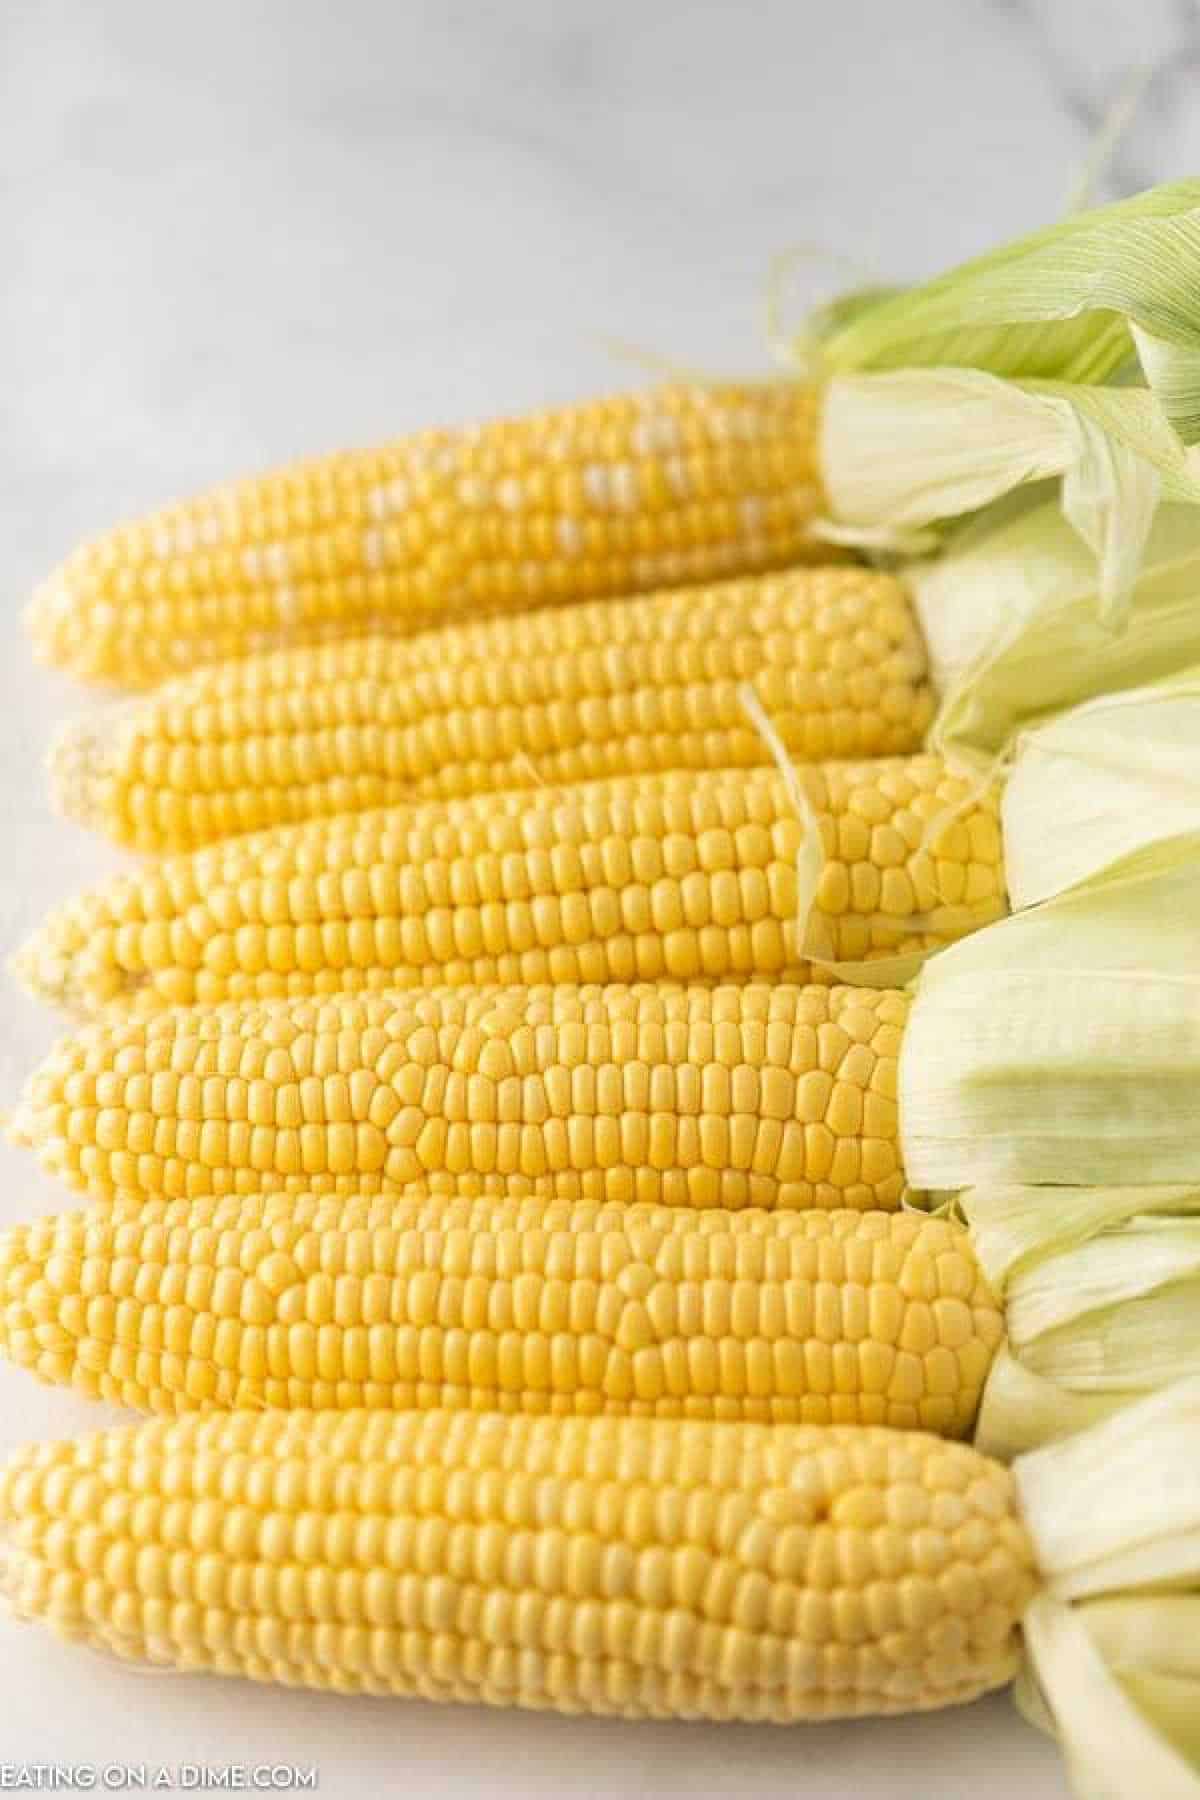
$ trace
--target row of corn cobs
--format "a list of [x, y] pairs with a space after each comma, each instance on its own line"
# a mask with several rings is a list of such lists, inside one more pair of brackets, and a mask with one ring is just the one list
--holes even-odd
[[1001, 1308], [955, 1222], [904, 1209], [895, 1074], [908, 1003], [902, 987], [839, 985], [840, 966], [930, 950], [998, 917], [1005, 902], [996, 799], [921, 750], [932, 707], [922, 642], [902, 587], [821, 547], [813, 394], [794, 382], [737, 389], [666, 389], [476, 432], [445, 432], [232, 487], [108, 537], [66, 563], [32, 609], [39, 650], [77, 673], [150, 689], [65, 732], [52, 762], [63, 809], [154, 859], [62, 907], [16, 961], [31, 989], [88, 1017], [30, 1080], [13, 1129], [91, 1205], [8, 1233], [0, 1253], [0, 1346], [42, 1377], [170, 1419], [19, 1453], [0, 1474], [6, 1593], [18, 1612], [124, 1657], [315, 1686], [637, 1714], [786, 1719], [934, 1706], [1008, 1680], [1037, 1573], [1007, 1471], [954, 1439], [967, 1436], [1004, 1327]]

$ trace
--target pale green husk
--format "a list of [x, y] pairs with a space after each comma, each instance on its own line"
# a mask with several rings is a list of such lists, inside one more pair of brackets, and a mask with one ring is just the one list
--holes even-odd
[[970, 1227], [973, 1247], [991, 1282], [999, 1289], [1025, 1275], [1045, 1257], [1074, 1249], [1112, 1228], [1149, 1215], [1189, 1215], [1200, 1213], [1200, 1189], [1192, 1183], [1149, 1186], [1063, 1187], [1004, 1185], [965, 1189], [957, 1198], [957, 1205]]
[[978, 1260], [1004, 1303], [1008, 1340], [989, 1374], [975, 1436], [981, 1449], [1004, 1458], [1102, 1418], [1141, 1394], [1149, 1393], [1200, 1368], [1200, 1186], [1165, 1186], [1158, 1188], [1096, 1188], [1004, 1187], [967, 1190], [959, 1199]]
[[939, 520], [976, 510], [1020, 485], [1061, 476], [1060, 504], [1064, 515], [1096, 560], [1099, 616], [1112, 626], [1124, 619], [1159, 499], [1200, 502], [1200, 462], [1168, 425], [1151, 393], [1141, 388], [1088, 389], [1063, 382], [1013, 382], [971, 369], [906, 370], [879, 376], [834, 377], [825, 392], [820, 433], [820, 456], [825, 492], [840, 541], [903, 551], [926, 547], [925, 528]]
[[1157, 511], [1132, 594], [1127, 628], [1116, 632], [1098, 618], [1098, 580], [1095, 560], [1053, 501], [1042, 499], [1031, 505], [1000, 504], [958, 531], [941, 556], [910, 565], [904, 572], [927, 644], [941, 704], [930, 735], [931, 747], [982, 762], [1001, 753], [1019, 731], [1098, 695], [1154, 682], [1200, 661], [1200, 508], [1166, 503]]
[[1125, 1409], [1086, 1431], [1018, 1458], [1013, 1469], [1019, 1506], [1045, 1584], [1023, 1619], [1028, 1664], [1018, 1685], [1018, 1701], [1037, 1723], [1050, 1724], [1059, 1736], [1076, 1791], [1086, 1800], [1193, 1800], [1200, 1794], [1200, 1640], [1196, 1633], [1200, 1586], [1200, 1378], [1193, 1377]]
[[900, 1139], [909, 1180], [917, 1190], [952, 1190], [997, 1183], [1082, 1185], [1200, 1181], [1200, 877], [1200, 863], [1168, 844], [1133, 859], [1114, 874], [974, 934], [929, 960], [920, 978], [899, 1059]]
[[1091, 384], [1106, 380], [1136, 353], [1171, 422], [1189, 442], [1200, 433], [1200, 180], [1160, 185], [1130, 199], [1077, 213], [961, 265], [920, 286], [884, 296], [849, 313], [832, 311], [816, 319], [816, 332], [825, 366], [840, 373], [943, 366], [974, 368], [1007, 378], [1052, 379]]
[[1111, 869], [1152, 846], [1187, 847], [1200, 859], [1200, 667], [1155, 685], [1102, 697], [1020, 736], [1015, 746], [1001, 801], [1007, 889], [1013, 909], [1028, 907]]
[[826, 378], [818, 452], [835, 538], [910, 555], [929, 547], [929, 527], [974, 511], [1026, 484], [1060, 479], [1062, 512], [1096, 559], [1099, 611], [1112, 624], [1125, 612], [1159, 500], [1200, 501], [1200, 464], [1189, 448], [1200, 436], [1200, 182], [1162, 186], [1118, 205], [1078, 214], [911, 289], [825, 310], [796, 343], [797, 360]]

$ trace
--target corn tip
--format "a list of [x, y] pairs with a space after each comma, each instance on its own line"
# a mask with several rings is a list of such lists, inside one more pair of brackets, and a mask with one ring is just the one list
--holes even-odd
[[33, 1148], [35, 1144], [35, 1134], [32, 1110], [28, 1102], [23, 1100], [14, 1108], [9, 1110], [4, 1117], [2, 1129], [5, 1139], [15, 1147], [26, 1148]]
[[15, 983], [34, 999], [56, 1001], [60, 990], [54, 982], [47, 980], [46, 958], [42, 948], [42, 931], [36, 931], [20, 947], [9, 955], [6, 966], [8, 973]]
[[94, 1016], [102, 1009], [103, 1003], [80, 977], [77, 956], [57, 947], [50, 926], [42, 926], [7, 958], [7, 971], [11, 979], [32, 999], [60, 1010], [81, 1021]]
[[104, 818], [104, 786], [111, 773], [115, 716], [115, 708], [70, 720], [59, 727], [51, 742], [47, 759], [52, 804], [61, 815], [90, 829], [99, 828]]

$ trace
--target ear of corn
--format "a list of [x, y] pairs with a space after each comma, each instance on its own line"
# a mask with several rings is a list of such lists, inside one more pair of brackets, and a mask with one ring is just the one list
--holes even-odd
[[0, 1238], [0, 1349], [41, 1376], [129, 1407], [166, 1412], [218, 1407], [455, 1408], [533, 1413], [624, 1413], [790, 1422], [918, 1426], [959, 1437], [970, 1430], [1004, 1321], [961, 1226], [909, 1212], [732, 1212], [584, 1202], [275, 1196], [192, 1202], [118, 1202], [13, 1230]]
[[184, 850], [222, 836], [346, 811], [662, 769], [734, 767], [765, 762], [766, 750], [739, 703], [739, 683], [751, 682], [790, 755], [801, 761], [917, 751], [932, 711], [922, 646], [904, 590], [894, 578], [855, 568], [825, 568], [466, 624], [404, 638], [351, 639], [236, 659], [194, 671], [142, 699], [72, 723], [57, 743], [51, 765], [58, 801], [67, 812], [121, 842], [146, 850]]
[[1195, 1477], [1200, 1380], [1189, 1380], [1065, 1441], [1020, 1458], [1011, 1473], [975, 1450], [917, 1433], [876, 1428], [622, 1418], [522, 1418], [488, 1414], [240, 1410], [152, 1423], [19, 1450], [0, 1468], [1, 1589], [17, 1615], [127, 1660], [326, 1689], [638, 1716], [797, 1720], [934, 1707], [968, 1699], [1019, 1672], [1021, 1705], [1058, 1732], [1081, 1793], [1192, 1799], [1195, 1789], [1197, 1663], [1194, 1640], [1200, 1505]]
[[1011, 1678], [1017, 1664], [1020, 1616], [1035, 1587], [1033, 1560], [1007, 1471], [968, 1448], [917, 1434], [871, 1429], [628, 1419], [528, 1419], [483, 1415], [243, 1411], [155, 1423], [19, 1452], [0, 1473], [0, 1522], [11, 1544], [1, 1579], [16, 1613], [127, 1659], [308, 1686], [624, 1715], [796, 1720], [930, 1707], [966, 1700]]
[[112, 880], [59, 910], [16, 959], [17, 974], [38, 994], [90, 1011], [120, 1000], [140, 1007], [471, 982], [555, 983], [763, 977], [821, 978], [809, 955], [852, 961], [942, 945], [1003, 912], [1003, 873], [995, 794], [978, 791], [934, 756], [803, 766], [796, 774], [818, 818], [824, 864], [802, 942], [796, 857], [807, 833], [786, 780], [772, 769], [666, 773], [345, 816], [229, 841]]
[[347, 1193], [396, 1188], [709, 1206], [895, 1208], [905, 1191], [897, 1148], [896, 1063], [908, 1004], [902, 992], [750, 984], [725, 988], [470, 990], [337, 997], [333, 1000], [172, 1010], [123, 1023], [96, 1025], [62, 1041], [29, 1084], [13, 1128], [51, 1170], [94, 1193], [184, 1197], [285, 1190]]
[[160, 1412], [250, 1405], [623, 1413], [809, 1423], [866, 1423], [974, 1434], [978, 1446], [1001, 1460], [1094, 1422], [1190, 1374], [1196, 1363], [1200, 1232], [1195, 1191], [1013, 1190], [964, 1196], [970, 1227], [912, 1212], [710, 1210], [548, 1199], [279, 1193], [189, 1202], [120, 1197], [0, 1235], [0, 1350], [38, 1375], [121, 1405]]
[[39, 657], [87, 678], [144, 686], [202, 663], [276, 645], [389, 629], [408, 632], [463, 615], [644, 590], [763, 570], [830, 553], [809, 531], [821, 503], [815, 459], [816, 395], [810, 387], [789, 381], [758, 385], [664, 387], [465, 430], [426, 431], [381, 449], [323, 457], [222, 487], [107, 534], [77, 551], [53, 574], [31, 603], [28, 626]]

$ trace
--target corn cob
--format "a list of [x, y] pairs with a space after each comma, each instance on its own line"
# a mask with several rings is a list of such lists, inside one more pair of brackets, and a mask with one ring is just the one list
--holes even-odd
[[[826, 861], [803, 942], [797, 917], [797, 854], [806, 833], [787, 782], [773, 770], [676, 772], [349, 815], [227, 841], [114, 879], [58, 910], [15, 960], [16, 973], [34, 993], [87, 1012], [118, 1001], [141, 1008], [443, 984], [706, 980], [768, 976], [799, 980], [822, 978], [810, 955], [856, 960], [896, 951], [941, 946], [1003, 912], [1003, 875], [995, 797], [977, 795], [936, 756], [861, 763], [825, 763], [796, 771], [816, 812]], [[921, 844], [928, 824], [955, 806], [966, 808], [929, 849]]]
[[855, 568], [827, 568], [472, 623], [407, 638], [362, 638], [272, 652], [198, 669], [145, 697], [71, 723], [52, 754], [52, 778], [62, 810], [130, 847], [178, 852], [232, 834], [370, 807], [672, 768], [721, 768], [763, 763], [767, 752], [738, 702], [739, 683], [752, 682], [790, 755], [800, 760], [904, 753], [919, 749], [932, 712], [923, 647], [902, 586], [891, 577]]
[[1003, 1334], [1002, 1313], [960, 1225], [915, 1213], [712, 1211], [560, 1201], [272, 1195], [189, 1202], [117, 1202], [15, 1228], [0, 1237], [0, 1349], [41, 1376], [124, 1406], [153, 1411], [248, 1407], [469, 1409], [533, 1413], [621, 1413], [799, 1423], [883, 1424], [964, 1436], [972, 1429], [987, 1373]]
[[198, 1197], [269, 1192], [421, 1191], [710, 1206], [895, 1208], [903, 1197], [896, 1100], [897, 1057], [908, 1004], [902, 992], [749, 984], [725, 988], [463, 989], [165, 1011], [145, 1018], [93, 1025], [63, 1040], [31, 1080], [11, 1127], [51, 1171], [98, 1196]]
[[1038, 1583], [1010, 1472], [966, 1446], [880, 1428], [783, 1426], [640, 1419], [533, 1419], [452, 1413], [245, 1411], [147, 1423], [17, 1452], [0, 1471], [0, 1522], [10, 1545], [0, 1580], [15, 1613], [126, 1659], [321, 1688], [625, 1715], [791, 1720], [920, 1709], [967, 1700], [1012, 1678], [1018, 1662], [1020, 1618]]
[[72, 554], [33, 597], [28, 624], [38, 657], [86, 678], [144, 687], [199, 664], [289, 642], [306, 642], [384, 629], [406, 632], [464, 615], [654, 589], [780, 567], [805, 557], [829, 561], [829, 548], [809, 533], [821, 503], [815, 451], [816, 396], [809, 387], [787, 380], [771, 384], [658, 388], [472, 429], [427, 431], [380, 449], [326, 456], [223, 487], [110, 532]]

